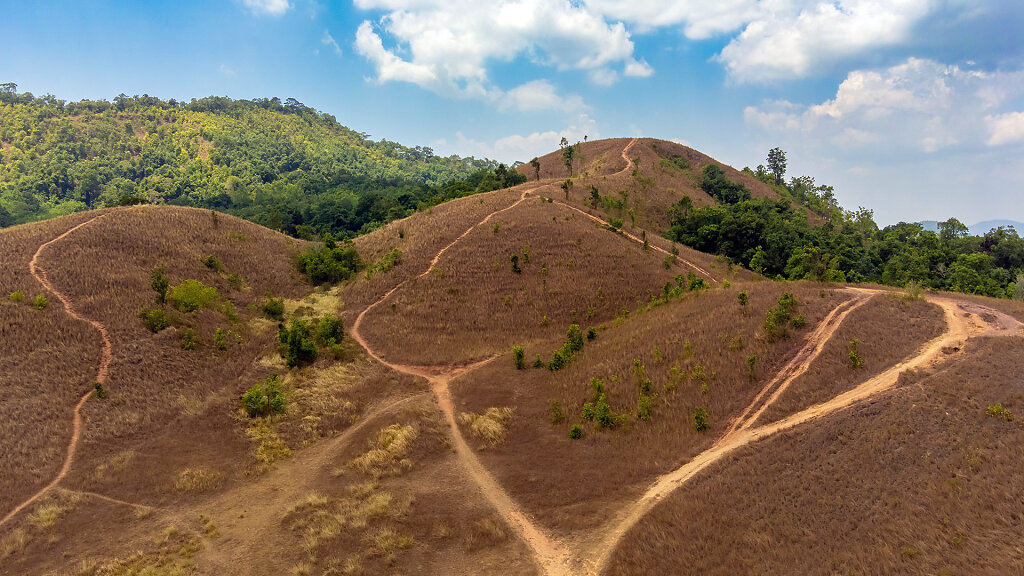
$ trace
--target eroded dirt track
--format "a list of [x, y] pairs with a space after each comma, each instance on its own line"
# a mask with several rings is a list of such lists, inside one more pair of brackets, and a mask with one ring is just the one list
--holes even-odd
[[[948, 350], [961, 350], [968, 337], [988, 335], [1007, 336], [1019, 333], [1022, 324], [1007, 315], [977, 304], [963, 304], [946, 296], [930, 296], [926, 299], [944, 310], [946, 328], [943, 333], [925, 344], [916, 354], [828, 401], [808, 408], [777, 421], [761, 426], [753, 426], [760, 414], [778, 397], [779, 393], [773, 394], [764, 404], [759, 403], [768, 387], [762, 391], [747, 410], [713, 446], [679, 468], [658, 478], [636, 503], [632, 505], [591, 549], [589, 557], [597, 559], [587, 568], [590, 573], [599, 574], [606, 569], [615, 548], [629, 530], [658, 503], [693, 477], [731, 452], [777, 433], [828, 415], [873, 397], [893, 387], [903, 372], [942, 363], [948, 357]], [[815, 331], [797, 357], [802, 366], [818, 355], [843, 318], [866, 300], [865, 296], [884, 293], [876, 290], [848, 288], [860, 302], [851, 306], [850, 300], [833, 310], [833, 314], [846, 307], [830, 324], [828, 317], [822, 324], [823, 329]], [[787, 376], [791, 362], [780, 372], [783, 387], [799, 375]], [[815, 352], [809, 357], [804, 357], [804, 351], [811, 346]]]
[[[55, 243], [65, 238], [80, 228], [104, 216], [100, 215], [77, 225], [51, 240], [41, 245], [34, 254], [29, 264], [30, 271], [43, 287], [61, 302], [66, 313], [77, 320], [88, 323], [99, 332], [101, 339], [101, 354], [95, 381], [103, 385], [106, 381], [112, 357], [112, 349], [108, 331], [104, 325], [97, 321], [83, 316], [77, 312], [70, 298], [51, 283], [44, 269], [39, 266], [39, 259], [45, 249]], [[59, 472], [48, 484], [10, 511], [0, 522], [1, 527], [23, 510], [60, 483], [66, 476], [72, 465], [80, 438], [82, 426], [81, 408], [94, 391], [90, 388], [79, 400], [73, 409], [73, 431], [67, 447], [65, 459]]]

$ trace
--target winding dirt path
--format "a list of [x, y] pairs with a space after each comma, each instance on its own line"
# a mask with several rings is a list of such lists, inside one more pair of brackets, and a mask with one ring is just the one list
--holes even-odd
[[[902, 372], [943, 362], [949, 350], [960, 350], [968, 337], [986, 335], [1012, 336], [1021, 330], [1021, 324], [1005, 314], [976, 304], [963, 304], [946, 296], [928, 296], [927, 300], [942, 307], [947, 327], [942, 334], [928, 342], [914, 355], [855, 387], [823, 403], [815, 405], [777, 421], [753, 428], [753, 423], [791, 381], [806, 370], [806, 365], [817, 356], [846, 315], [865, 302], [869, 296], [883, 291], [855, 288], [847, 288], [855, 294], [854, 299], [838, 306], [821, 327], [798, 354], [795, 368], [788, 364], [773, 381], [783, 382], [758, 410], [753, 409], [771, 386], [766, 387], [743, 414], [713, 446], [679, 468], [658, 478], [636, 503], [628, 507], [626, 513], [590, 548], [596, 561], [589, 567], [589, 573], [600, 574], [606, 570], [616, 547], [628, 531], [659, 502], [699, 473], [728, 454], [751, 443], [796, 426], [831, 414], [874, 396], [894, 386]], [[814, 350], [810, 356], [803, 356], [810, 349]]]
[[457, 423], [449, 385], [452, 380], [469, 373], [493, 360], [495, 356], [465, 366], [419, 366], [390, 363], [374, 351], [360, 331], [366, 314], [385, 301], [396, 291], [407, 283], [425, 276], [435, 268], [445, 253], [477, 228], [484, 225], [497, 215], [514, 208], [529, 198], [530, 193], [553, 184], [545, 184], [524, 190], [518, 200], [509, 206], [491, 213], [465, 231], [439, 251], [430, 262], [425, 271], [396, 285], [364, 309], [357, 317], [350, 332], [351, 337], [363, 347], [372, 358], [396, 371], [426, 378], [449, 425], [456, 455], [473, 481], [480, 489], [484, 496], [534, 553], [536, 559], [545, 574], [568, 576], [576, 572], [571, 568], [577, 564], [566, 546], [555, 540], [537, 526], [520, 508], [487, 470], [463, 437]]
[[[46, 271], [39, 267], [39, 260], [42, 253], [47, 247], [65, 238], [80, 228], [104, 216], [100, 215], [79, 224], [40, 246], [29, 263], [30, 272], [40, 283], [48, 291], [62, 303], [66, 313], [77, 320], [88, 323], [99, 332], [101, 339], [101, 356], [95, 381], [102, 384], [106, 382], [112, 357], [111, 343], [107, 329], [100, 322], [84, 317], [76, 311], [70, 298], [54, 287], [48, 278]], [[48, 484], [10, 511], [0, 522], [1, 527], [23, 510], [60, 483], [66, 476], [71, 467], [80, 438], [82, 426], [81, 408], [93, 393], [93, 389], [89, 389], [78, 401], [73, 411], [73, 432], [68, 444], [64, 462], [58, 474]]]

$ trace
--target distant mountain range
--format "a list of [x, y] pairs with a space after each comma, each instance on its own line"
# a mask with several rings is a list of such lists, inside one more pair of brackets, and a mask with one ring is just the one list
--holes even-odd
[[[988, 232], [993, 228], [1013, 226], [1018, 232], [1024, 231], [1024, 223], [1011, 220], [987, 220], [968, 226], [971, 235], [980, 236]], [[938, 231], [938, 221], [927, 220], [918, 222], [927, 230]]]

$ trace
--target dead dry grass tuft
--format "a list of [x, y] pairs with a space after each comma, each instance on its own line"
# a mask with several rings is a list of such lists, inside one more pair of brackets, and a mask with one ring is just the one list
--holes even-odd
[[491, 407], [483, 414], [477, 414], [469, 412], [463, 412], [459, 419], [461, 424], [468, 428], [473, 437], [485, 441], [488, 445], [493, 446], [504, 440], [508, 423], [511, 421], [514, 410], [508, 407]]
[[397, 475], [412, 467], [412, 461], [405, 457], [419, 433], [415, 425], [407, 425], [393, 424], [379, 431], [375, 439], [371, 441], [369, 451], [353, 459], [349, 463], [350, 467], [370, 476], [377, 477], [388, 475]]
[[180, 471], [174, 482], [174, 487], [176, 491], [187, 493], [201, 493], [216, 490], [222, 487], [224, 483], [224, 475], [217, 471], [205, 468], [187, 468]]

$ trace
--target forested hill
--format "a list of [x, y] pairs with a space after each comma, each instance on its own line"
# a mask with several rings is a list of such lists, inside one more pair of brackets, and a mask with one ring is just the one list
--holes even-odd
[[388, 140], [375, 141], [340, 124], [333, 116], [314, 110], [293, 99], [234, 100], [222, 97], [207, 97], [185, 103], [148, 96], [118, 96], [111, 101], [66, 102], [51, 96], [38, 97], [17, 91], [14, 84], [0, 84], [0, 227], [111, 205], [149, 202], [212, 208], [231, 213], [297, 236], [317, 237], [328, 231], [339, 237], [362, 232], [421, 207], [469, 193], [502, 187], [518, 177], [493, 161], [468, 158], [435, 156], [430, 148], [409, 148]]

